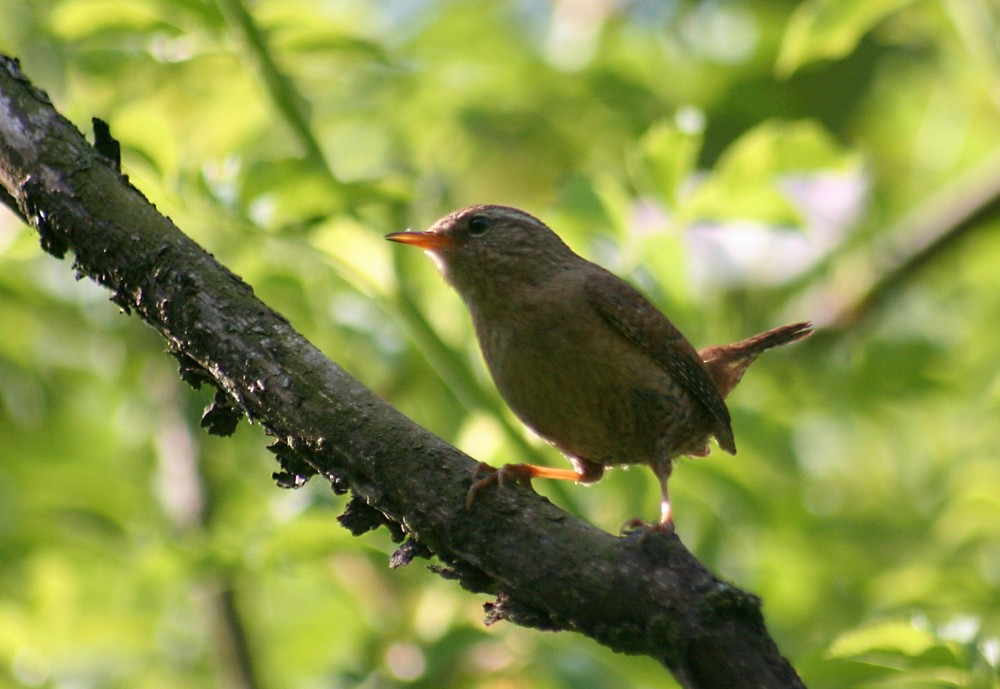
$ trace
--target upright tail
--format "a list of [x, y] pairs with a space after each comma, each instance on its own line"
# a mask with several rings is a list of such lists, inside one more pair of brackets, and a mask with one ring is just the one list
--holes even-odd
[[778, 327], [733, 344], [709, 347], [699, 350], [699, 354], [723, 398], [739, 383], [747, 367], [765, 350], [798, 341], [812, 334], [813, 328], [811, 322], [799, 322]]

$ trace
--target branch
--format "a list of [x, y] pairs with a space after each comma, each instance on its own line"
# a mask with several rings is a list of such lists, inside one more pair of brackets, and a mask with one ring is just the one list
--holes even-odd
[[841, 305], [824, 329], [847, 330], [869, 316], [886, 301], [891, 294], [913, 280], [918, 273], [977, 229], [992, 228], [990, 221], [1000, 217], [1000, 148], [986, 157], [985, 161], [940, 190], [885, 231], [886, 238], [873, 261], [881, 267], [877, 277], [855, 292], [854, 296]]
[[0, 58], [0, 182], [38, 233], [43, 249], [59, 257], [72, 250], [75, 269], [111, 290], [112, 300], [160, 332], [179, 361], [184, 380], [217, 388], [216, 400], [202, 422], [211, 433], [229, 433], [244, 413], [276, 440], [271, 446], [283, 469], [275, 475], [281, 485], [299, 485], [314, 473], [326, 477], [337, 491], [353, 493], [341, 520], [355, 535], [385, 524], [402, 544], [391, 561], [395, 567], [423, 554], [438, 557], [437, 571], [472, 591], [496, 596], [487, 606], [489, 622], [504, 619], [538, 629], [577, 631], [617, 651], [651, 656], [669, 668], [684, 688], [783, 688], [804, 686], [766, 633], [758, 599], [714, 577], [675, 537], [617, 538], [565, 513], [527, 488], [511, 486], [482, 494], [469, 511], [463, 505], [476, 462], [402, 416], [321, 354], [280, 316], [256, 299], [251, 288], [218, 263], [151, 206], [22, 75], [17, 61]]

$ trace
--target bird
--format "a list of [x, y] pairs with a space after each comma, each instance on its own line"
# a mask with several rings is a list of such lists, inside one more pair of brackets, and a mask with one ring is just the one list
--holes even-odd
[[781, 326], [733, 344], [696, 349], [669, 320], [637, 289], [604, 268], [578, 255], [545, 223], [525, 211], [501, 205], [475, 205], [447, 214], [426, 230], [387, 233], [387, 240], [423, 249], [433, 259], [447, 283], [457, 291], [469, 311], [483, 358], [500, 395], [522, 422], [568, 458], [573, 470], [512, 462], [498, 470], [482, 463], [476, 472], [489, 471], [484, 479], [475, 474], [466, 502], [468, 508], [479, 491], [508, 479], [525, 483], [536, 477], [590, 483], [600, 480], [609, 466], [648, 465], [658, 479], [661, 497], [659, 521], [652, 524], [631, 520], [655, 530], [673, 531], [675, 521], [667, 487], [674, 461], [681, 456], [707, 456], [711, 437], [727, 453], [736, 454], [731, 417], [724, 400], [740, 380], [745, 370], [764, 350], [802, 340], [814, 331], [807, 320]]

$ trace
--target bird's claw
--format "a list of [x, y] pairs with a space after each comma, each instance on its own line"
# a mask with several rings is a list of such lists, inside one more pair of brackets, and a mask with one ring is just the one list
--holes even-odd
[[638, 534], [638, 542], [642, 544], [655, 535], [660, 534], [671, 535], [675, 533], [675, 526], [673, 520], [665, 521], [661, 521], [651, 524], [639, 518], [635, 518], [627, 521], [620, 527], [620, 535], [624, 537], [634, 537]]
[[[533, 475], [529, 466], [522, 464], [507, 464], [499, 468], [480, 461], [472, 475], [473, 482], [468, 491], [465, 502], [465, 509], [470, 509], [473, 502], [480, 491], [492, 485], [502, 486], [507, 481], [512, 481], [525, 485], [530, 485], [530, 480]], [[489, 472], [484, 478], [478, 478], [483, 472]]]
[[[465, 509], [469, 510], [477, 494], [483, 489], [494, 483], [499, 483], [499, 473], [496, 468], [483, 462], [479, 462], [472, 474], [473, 482], [467, 493], [465, 501]], [[483, 472], [490, 472], [483, 478], [478, 478]]]

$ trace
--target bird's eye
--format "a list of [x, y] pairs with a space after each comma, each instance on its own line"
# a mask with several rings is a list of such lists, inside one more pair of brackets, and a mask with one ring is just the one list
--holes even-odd
[[481, 235], [490, 227], [490, 221], [486, 216], [480, 215], [475, 215], [469, 219], [468, 224], [469, 232], [473, 235]]

